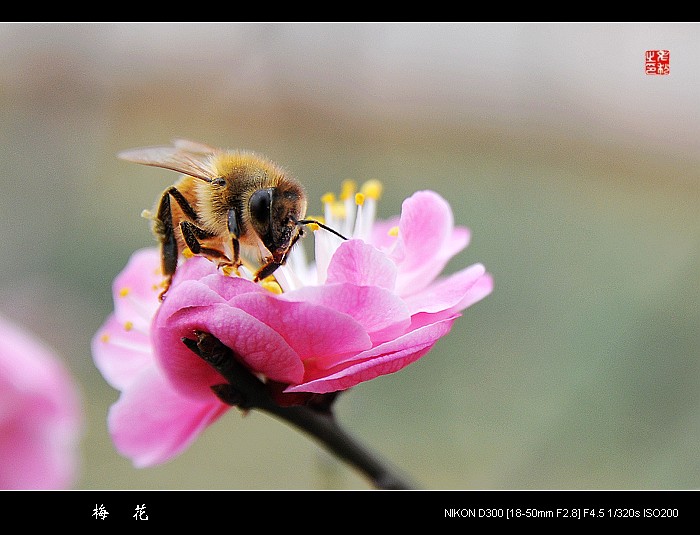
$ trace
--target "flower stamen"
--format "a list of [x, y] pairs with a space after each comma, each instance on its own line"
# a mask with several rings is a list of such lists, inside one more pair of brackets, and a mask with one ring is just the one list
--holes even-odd
[[364, 233], [361, 227], [363, 219], [363, 206], [365, 202], [365, 195], [362, 193], [356, 193], [355, 196], [356, 212], [353, 233], [353, 237], [358, 238], [365, 239]]
[[367, 197], [377, 200], [380, 198], [383, 190], [383, 185], [378, 179], [372, 179], [367, 181], [362, 185], [361, 192]]
[[341, 189], [340, 200], [344, 201], [348, 199], [351, 199], [357, 190], [357, 186], [355, 180], [347, 179], [342, 182]]

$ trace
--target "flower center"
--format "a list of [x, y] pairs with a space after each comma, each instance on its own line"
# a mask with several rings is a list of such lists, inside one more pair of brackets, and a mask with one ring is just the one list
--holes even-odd
[[[331, 192], [324, 194], [321, 198], [323, 206], [323, 216], [314, 218], [349, 239], [361, 239], [369, 242], [376, 215], [377, 204], [382, 192], [382, 184], [377, 180], [368, 180], [358, 189], [356, 181], [346, 180], [341, 184], [341, 190], [338, 196]], [[277, 269], [274, 275], [282, 291], [288, 292], [301, 287], [319, 285], [325, 282], [328, 265], [334, 253], [344, 241], [336, 235], [313, 225], [308, 225], [314, 235], [314, 262], [307, 262], [303, 247], [297, 246], [290, 253], [286, 264]]]

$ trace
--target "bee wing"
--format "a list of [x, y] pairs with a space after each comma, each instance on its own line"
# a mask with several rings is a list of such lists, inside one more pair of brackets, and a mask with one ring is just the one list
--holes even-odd
[[206, 144], [181, 138], [176, 138], [171, 142], [173, 142], [173, 146], [183, 151], [194, 153], [211, 154], [219, 152], [219, 149]]
[[218, 151], [203, 144], [181, 140], [176, 140], [175, 145], [171, 147], [166, 146], [146, 147], [123, 151], [118, 154], [119, 158], [128, 161], [145, 165], [168, 169], [208, 181], [219, 177], [211, 164], [209, 156]]

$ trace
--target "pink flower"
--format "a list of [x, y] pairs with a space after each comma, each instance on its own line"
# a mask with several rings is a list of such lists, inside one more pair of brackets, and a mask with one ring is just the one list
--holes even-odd
[[230, 348], [251, 371], [271, 383], [284, 385], [281, 401], [296, 403], [311, 395], [345, 390], [367, 380], [398, 371], [427, 353], [450, 329], [463, 310], [492, 292], [493, 282], [481, 264], [475, 264], [440, 280], [435, 280], [450, 259], [469, 243], [469, 230], [454, 226], [450, 205], [435, 192], [420, 191], [404, 202], [400, 219], [375, 223], [376, 185], [369, 184], [364, 194], [338, 202], [326, 197], [326, 224], [352, 238], [346, 242], [326, 231], [315, 231], [315, 263], [307, 264], [302, 247], [295, 248], [286, 265], [279, 268], [271, 285], [254, 284], [245, 270], [242, 277], [223, 277], [214, 264], [198, 256], [181, 263], [164, 302], [159, 306], [158, 253], [152, 250], [139, 251], [115, 282], [115, 312], [95, 338], [93, 348], [96, 363], [109, 382], [123, 393], [109, 414], [109, 426], [118, 449], [140, 467], [166, 461], [185, 449], [198, 434], [228, 409], [212, 392], [211, 386], [226, 382], [221, 375], [184, 345], [181, 338], [194, 339], [197, 331], [209, 332]]
[[161, 463], [178, 455], [208, 426], [229, 408], [212, 395], [205, 403], [182, 395], [167, 379], [155, 359], [151, 334], [151, 323], [160, 303], [159, 296], [163, 279], [160, 269], [160, 257], [157, 249], [149, 248], [135, 252], [124, 269], [113, 282], [114, 311], [92, 340], [92, 348], [95, 364], [109, 384], [121, 392], [119, 400], [112, 405], [108, 417], [108, 426], [117, 450], [131, 458], [136, 466], [141, 467]]
[[0, 317], [0, 426], [0, 488], [24, 490], [58, 490], [70, 488], [75, 481], [79, 466], [79, 445], [82, 429], [82, 417], [79, 392], [66, 368], [54, 352], [18, 326]]

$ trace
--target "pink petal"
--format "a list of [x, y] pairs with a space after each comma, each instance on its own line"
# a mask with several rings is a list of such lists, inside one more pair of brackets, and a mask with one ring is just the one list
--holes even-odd
[[207, 399], [213, 396], [209, 386], [225, 382], [218, 372], [187, 348], [181, 341], [183, 337], [195, 339], [194, 331], [203, 331], [212, 334], [241, 358], [250, 369], [263, 374], [272, 380], [288, 383], [298, 382], [303, 375], [303, 366], [299, 357], [279, 333], [244, 311], [225, 304], [168, 310], [164, 306], [154, 321], [153, 336], [156, 358], [168, 377], [182, 394], [201, 399]]
[[443, 244], [450, 236], [454, 223], [451, 208], [443, 198], [431, 191], [418, 191], [403, 202], [401, 213], [397, 248], [391, 256], [404, 270], [410, 270], [422, 266], [426, 261], [430, 261], [436, 256]]
[[241, 309], [270, 327], [282, 336], [292, 349], [305, 361], [311, 359], [331, 359], [335, 356], [362, 351], [371, 347], [371, 341], [365, 329], [349, 315], [309, 302], [289, 302], [267, 292], [242, 295], [230, 303]]
[[0, 425], [3, 435], [0, 439], [0, 458], [2, 462], [0, 469], [0, 490], [60, 490], [70, 488], [76, 480], [79, 463], [79, 426], [78, 422], [67, 424], [66, 416], [55, 411], [56, 406], [34, 397], [16, 397], [12, 401], [16, 409], [12, 414], [4, 413]]
[[200, 280], [209, 275], [219, 273], [219, 275], [224, 276], [218, 270], [214, 263], [201, 256], [195, 256], [181, 261], [173, 278], [173, 282], [180, 280]]
[[360, 383], [384, 375], [396, 372], [426, 354], [439, 339], [448, 333], [457, 315], [442, 319], [438, 322], [423, 326], [403, 336], [354, 356], [346, 361], [334, 371], [317, 373], [315, 377], [303, 383], [286, 388], [285, 392], [305, 392], [324, 393], [347, 389]]
[[150, 320], [160, 303], [159, 296], [162, 290], [162, 283], [164, 279], [160, 267], [160, 254], [156, 248], [145, 248], [133, 253], [124, 269], [114, 279], [112, 287], [114, 297], [115, 313], [116, 317], [123, 321], [133, 321], [138, 328], [146, 329]]
[[[475, 264], [442, 280], [436, 282], [419, 292], [406, 297], [405, 301], [409, 308], [411, 315], [423, 312], [433, 313], [455, 308], [466, 298], [472, 288], [484, 275], [485, 271], [483, 264]], [[483, 299], [489, 292], [483, 293], [487, 286], [483, 285], [478, 293]], [[461, 306], [459, 311], [467, 307]], [[470, 304], [476, 301], [471, 301]]]
[[469, 240], [469, 230], [462, 227], [454, 228], [453, 216], [450, 205], [439, 195], [431, 191], [419, 191], [403, 202], [401, 216], [396, 244], [389, 254], [390, 258], [396, 262], [399, 270], [396, 283], [396, 290], [399, 295], [404, 296], [420, 291], [432, 282], [444, 268], [449, 260], [466, 246]]
[[149, 334], [126, 326], [112, 314], [92, 339], [92, 352], [94, 363], [103, 376], [112, 387], [121, 390], [129, 386], [131, 382], [138, 378], [143, 370], [155, 364]]
[[267, 292], [261, 286], [241, 277], [235, 276], [227, 276], [217, 269], [214, 263], [202, 257], [193, 257], [184, 263], [185, 269], [177, 272], [172, 284], [177, 285], [180, 281], [189, 280], [194, 280], [204, 285], [212, 291], [220, 296], [223, 300], [227, 301], [241, 294], [253, 292]]
[[149, 372], [144, 374], [138, 383], [122, 393], [120, 399], [111, 407], [108, 418], [109, 429], [116, 447], [121, 454], [130, 458], [136, 467], [147, 467], [168, 461], [182, 452], [195, 440], [204, 429], [215, 421], [230, 407], [222, 403], [213, 395], [204, 401], [183, 396], [170, 385], [153, 367]]
[[373, 286], [393, 290], [397, 274], [396, 265], [383, 253], [373, 246], [360, 240], [350, 240], [341, 244], [332, 257], [328, 270], [326, 284], [347, 282], [356, 286]]
[[368, 381], [380, 376], [395, 373], [426, 354], [433, 346], [428, 346], [412, 351], [407, 350], [397, 354], [387, 354], [370, 360], [355, 364], [333, 374], [286, 389], [285, 392], [301, 392], [324, 393], [346, 390], [362, 382]]
[[[464, 228], [457, 228], [452, 231], [452, 237], [444, 242], [439, 250], [434, 252], [434, 256], [429, 260], [427, 258], [424, 264], [410, 268], [404, 265], [399, 265], [399, 272], [397, 276], [396, 288], [395, 290], [398, 295], [405, 297], [410, 295], [423, 289], [438, 277], [452, 257], [463, 249], [466, 245], [468, 241], [468, 231]], [[411, 254], [420, 254], [418, 251]]]
[[173, 279], [172, 285], [163, 303], [164, 314], [169, 314], [173, 311], [182, 308], [211, 305], [217, 303], [225, 303], [240, 295], [251, 293], [269, 293], [259, 285], [240, 277], [229, 277], [220, 273], [212, 262], [202, 257], [193, 257], [184, 263], [184, 268], [178, 271]]
[[357, 286], [347, 283], [340, 284], [327, 284], [323, 286], [305, 287], [283, 295], [280, 299], [308, 302], [349, 315], [363, 327], [369, 335], [374, 345], [393, 338], [403, 333], [410, 323], [410, 316], [408, 308], [403, 301], [391, 292], [383, 288], [371, 286]]
[[200, 281], [208, 286], [213, 291], [225, 300], [230, 301], [240, 295], [252, 293], [270, 293], [259, 285], [249, 280], [235, 276], [225, 276], [220, 273], [216, 273], [205, 278]]
[[202, 280], [182, 280], [172, 285], [155, 317], [169, 315], [183, 308], [202, 306], [208, 306], [214, 304], [224, 304], [228, 301], [211, 288]]
[[490, 273], [486, 273], [485, 275], [479, 278], [473, 286], [469, 289], [460, 302], [455, 308], [458, 310], [463, 310], [487, 296], [493, 291], [494, 284], [493, 277]]
[[0, 436], [0, 489], [12, 489], [29, 490], [69, 488], [75, 481], [80, 462], [79, 447], [83, 422], [80, 393], [68, 369], [54, 351], [21, 327], [7, 320], [0, 318]]
[[393, 235], [391, 232], [394, 228], [398, 228], [400, 220], [400, 216], [395, 216], [388, 219], [375, 221], [369, 242], [383, 252], [388, 252], [393, 247], [397, 240], [397, 236]]

